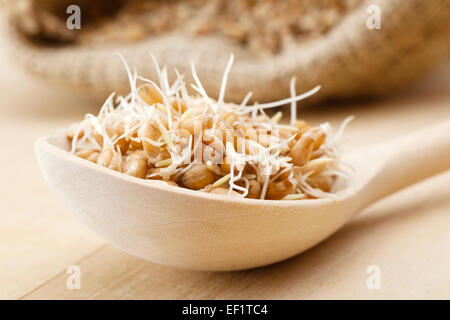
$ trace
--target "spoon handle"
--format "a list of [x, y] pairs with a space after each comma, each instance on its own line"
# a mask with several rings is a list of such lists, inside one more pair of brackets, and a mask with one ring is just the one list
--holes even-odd
[[382, 164], [380, 169], [376, 175], [366, 187], [367, 195], [366, 201], [370, 204], [388, 195], [422, 180], [442, 172], [450, 169], [450, 118], [445, 121], [437, 124], [411, 133], [396, 139], [388, 143], [382, 144], [373, 149], [372, 157], [379, 158]]

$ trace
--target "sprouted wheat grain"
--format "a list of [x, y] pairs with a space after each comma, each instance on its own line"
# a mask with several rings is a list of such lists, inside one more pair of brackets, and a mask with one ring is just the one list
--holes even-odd
[[[130, 79], [131, 93], [124, 97], [116, 97], [114, 106], [114, 93], [108, 97], [97, 116], [88, 114], [82, 122], [74, 125], [65, 132], [71, 144], [71, 152], [80, 157], [108, 168], [142, 179], [162, 180], [172, 185], [215, 194], [225, 194], [231, 197], [243, 197], [255, 199], [282, 200], [297, 200], [319, 198], [336, 198], [339, 191], [336, 186], [348, 185], [348, 176], [342, 172], [339, 157], [338, 141], [331, 133], [330, 125], [326, 123], [315, 127], [302, 120], [291, 119], [291, 124], [280, 124], [281, 111], [270, 119], [263, 110], [290, 104], [292, 114], [296, 112], [296, 101], [304, 99], [318, 91], [319, 87], [296, 96], [293, 81], [291, 85], [291, 97], [276, 102], [247, 106], [248, 96], [241, 105], [224, 102], [228, 71], [233, 61], [232, 56], [224, 73], [218, 101], [207, 96], [192, 64], [192, 71], [195, 82], [192, 86], [198, 95], [188, 95], [183, 78], [180, 74], [173, 84], [169, 84], [166, 67], [161, 69], [153, 57], [159, 80], [159, 85], [148, 79], [132, 74], [124, 61]], [[343, 130], [352, 117], [348, 117], [343, 123], [336, 136], [341, 136]], [[335, 183], [338, 178], [347, 183]], [[143, 83], [138, 86], [138, 79]]]
[[92, 46], [96, 44], [134, 42], [171, 33], [180, 33], [186, 36], [200, 37], [205, 36], [215, 36], [239, 45], [255, 55], [275, 54], [295, 43], [317, 38], [331, 29], [343, 19], [348, 12], [354, 10], [363, 0], [285, 0], [281, 1], [269, 0], [176, 0], [159, 1], [155, 0], [114, 0], [90, 1], [76, 1], [81, 7], [83, 14], [83, 29], [73, 33], [65, 27], [66, 11], [69, 1], [47, 1], [57, 7], [49, 11], [42, 1], [24, 0], [22, 1], [13, 1], [17, 17], [16, 21], [22, 31], [39, 39], [62, 43], [75, 43]]

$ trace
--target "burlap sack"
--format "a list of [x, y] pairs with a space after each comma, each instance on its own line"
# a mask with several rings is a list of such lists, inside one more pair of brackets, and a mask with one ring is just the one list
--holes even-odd
[[[114, 52], [122, 52], [132, 68], [137, 68], [140, 74], [150, 78], [156, 77], [149, 55], [151, 51], [163, 65], [174, 67], [187, 75], [187, 81], [191, 80], [189, 62], [194, 62], [205, 89], [212, 96], [218, 95], [222, 74], [231, 52], [236, 56], [235, 63], [229, 77], [227, 100], [240, 101], [248, 91], [252, 91], [254, 100], [261, 101], [283, 98], [289, 95], [289, 81], [292, 76], [297, 76], [297, 92], [306, 91], [319, 84], [323, 86], [316, 98], [341, 97], [352, 97], [364, 95], [379, 95], [397, 90], [415, 81], [448, 56], [450, 51], [450, 0], [372, 0], [366, 2], [350, 13], [328, 33], [312, 42], [302, 43], [284, 53], [269, 57], [258, 59], [251, 56], [243, 49], [212, 37], [188, 39], [175, 35], [171, 35], [131, 45], [118, 45], [96, 48], [71, 46], [56, 48], [33, 44], [15, 28], [14, 21], [10, 21], [11, 49], [13, 57], [28, 71], [57, 84], [86, 89], [99, 95], [104, 95], [112, 91], [123, 92], [129, 87], [124, 68]], [[372, 4], [381, 7], [381, 30], [369, 30], [365, 24], [369, 15], [365, 10]]]

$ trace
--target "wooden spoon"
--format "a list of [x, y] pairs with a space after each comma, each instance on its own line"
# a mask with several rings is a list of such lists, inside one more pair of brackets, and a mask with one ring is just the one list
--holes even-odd
[[36, 143], [37, 157], [45, 178], [56, 196], [70, 212], [108, 241], [125, 251], [142, 258], [158, 263], [183, 268], [201, 270], [234, 270], [252, 268], [277, 262], [298, 254], [317, 244], [332, 234], [357, 213], [377, 200], [414, 183], [450, 168], [450, 119], [437, 125], [382, 144], [345, 154], [342, 159], [354, 168], [353, 186], [347, 189], [338, 201], [328, 199], [308, 200], [287, 200], [277, 201], [227, 198], [223, 196], [204, 193], [167, 185], [160, 181], [138, 179], [100, 166], [68, 153], [69, 145], [64, 135], [58, 135], [41, 138]]

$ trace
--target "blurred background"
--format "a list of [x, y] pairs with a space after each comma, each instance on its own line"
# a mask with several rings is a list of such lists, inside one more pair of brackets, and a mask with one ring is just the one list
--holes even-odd
[[[156, 265], [130, 256], [108, 245], [66, 213], [53, 197], [41, 176], [34, 154], [33, 143], [38, 137], [52, 133], [81, 119], [87, 113], [96, 113], [109, 92], [127, 92], [127, 78], [119, 59], [113, 53], [120, 52], [139, 73], [152, 79], [156, 77], [149, 56], [151, 51], [161, 64], [177, 68], [189, 78], [189, 62], [194, 61], [207, 93], [217, 97], [223, 70], [231, 52], [235, 54], [235, 64], [230, 74], [227, 99], [238, 103], [249, 90], [257, 102], [289, 97], [289, 82], [292, 76], [297, 77], [297, 92], [307, 91], [319, 83], [323, 88], [313, 99], [298, 106], [300, 117], [316, 124], [327, 121], [336, 127], [348, 114], [357, 116], [346, 132], [346, 149], [384, 141], [450, 117], [450, 2], [444, 0], [422, 1], [416, 0], [366, 1], [360, 0], [298, 1], [242, 0], [100, 1], [2, 0], [1, 4], [0, 55], [0, 137], [3, 148], [0, 158], [1, 193], [0, 212], [0, 299], [27, 298], [286, 298], [450, 298], [450, 197], [448, 172], [397, 194], [368, 209], [330, 239], [300, 256], [272, 266], [255, 270], [225, 274], [195, 273]], [[383, 270], [385, 285], [383, 290], [371, 291], [365, 287], [366, 266], [378, 264]], [[81, 265], [86, 279], [81, 290], [68, 290], [65, 285], [67, 265]], [[77, 25], [77, 9], [74, 4], [80, 9], [80, 30]]]
[[124, 55], [130, 65], [149, 79], [156, 75], [148, 54], [153, 53], [160, 64], [169, 66], [169, 76], [174, 80], [176, 68], [190, 80], [189, 62], [196, 63], [199, 75], [206, 90], [211, 96], [217, 96], [223, 71], [231, 52], [236, 56], [234, 67], [230, 74], [227, 98], [235, 102], [241, 101], [248, 92], [252, 90], [254, 100], [265, 101], [283, 98], [289, 95], [290, 77], [297, 76], [297, 92], [307, 91], [318, 84], [322, 85], [322, 91], [311, 101], [318, 101], [330, 98], [347, 98], [381, 96], [401, 90], [427, 75], [448, 57], [450, 50], [450, 3], [445, 0], [422, 1], [418, 0], [283, 0], [172, 0], [168, 1], [138, 0], [91, 1], [87, 0], [3, 0], [6, 14], [11, 54], [16, 62], [28, 72], [46, 80], [56, 87], [66, 86], [101, 98], [113, 91], [125, 92], [129, 88], [122, 63], [111, 53], [118, 52]]

